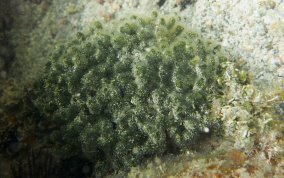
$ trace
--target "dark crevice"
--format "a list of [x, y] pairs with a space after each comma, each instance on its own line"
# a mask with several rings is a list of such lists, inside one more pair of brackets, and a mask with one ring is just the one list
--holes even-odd
[[188, 5], [194, 4], [197, 0], [183, 0], [179, 1], [178, 3], [176, 3], [174, 7], [180, 6], [178, 7], [180, 7], [180, 11], [182, 11], [187, 8]]
[[162, 7], [166, 1], [167, 0], [159, 0], [157, 4], [159, 7]]

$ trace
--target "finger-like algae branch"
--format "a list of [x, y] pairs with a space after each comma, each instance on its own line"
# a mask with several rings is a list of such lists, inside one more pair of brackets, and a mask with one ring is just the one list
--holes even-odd
[[35, 94], [34, 103], [43, 116], [51, 120], [60, 127], [53, 131], [49, 140], [56, 145], [55, 152], [63, 156], [68, 157], [83, 152], [95, 165], [95, 172], [99, 175], [109, 171], [128, 168], [139, 163], [146, 157], [172, 152], [187, 148], [195, 143], [202, 133], [220, 129], [220, 121], [215, 118], [210, 118], [210, 109], [213, 98], [221, 96], [224, 85], [223, 78], [227, 60], [219, 46], [212, 42], [204, 40], [196, 33], [186, 28], [178, 18], [160, 17], [156, 13], [151, 17], [142, 18], [134, 16], [104, 27], [101, 23], [96, 23], [93, 29], [85, 33], [78, 33], [77, 38], [65, 45], [57, 47], [47, 68], [46, 74], [39, 84]]

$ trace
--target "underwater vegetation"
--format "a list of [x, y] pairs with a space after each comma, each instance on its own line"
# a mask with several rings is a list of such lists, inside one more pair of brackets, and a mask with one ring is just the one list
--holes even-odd
[[211, 41], [202, 39], [198, 34], [184, 26], [179, 18], [159, 16], [154, 12], [152, 17], [143, 17], [133, 16], [105, 26], [98, 22], [94, 24], [94, 28], [86, 32], [78, 33], [76, 38], [67, 44], [57, 46], [46, 69], [46, 73], [37, 85], [32, 95], [34, 104], [39, 113], [40, 119], [50, 121], [53, 126], [47, 142], [52, 144], [54, 153], [66, 159], [82, 153], [95, 165], [94, 174], [101, 175], [122, 169], [126, 170], [144, 160], [145, 158], [166, 153], [174, 153], [194, 145], [195, 141], [205, 134], [211, 134], [221, 129], [221, 120], [209, 116], [213, 98], [221, 97], [224, 86], [224, 74], [227, 59], [223, 53], [221, 47]]
[[43, 150], [31, 150], [31, 152], [27, 154], [26, 158], [23, 158], [18, 161], [14, 160], [15, 163], [11, 165], [11, 169], [12, 175], [15, 178], [21, 178], [25, 177], [36, 178], [45, 178], [58, 177], [58, 166], [59, 168], [58, 162], [55, 161], [53, 157]]
[[72, 157], [67, 159], [63, 161], [58, 159], [51, 154], [50, 154], [48, 149], [44, 148], [36, 148], [30, 150], [24, 155], [20, 156], [12, 161], [11, 168], [11, 177], [16, 178], [51, 178], [66, 177], [70, 178], [87, 177], [90, 175], [91, 169], [88, 161], [80, 157]]
[[10, 69], [11, 64], [13, 61], [15, 57], [13, 46], [10, 41], [11, 36], [9, 32], [11, 29], [13, 24], [13, 20], [10, 14], [11, 8], [10, 2], [2, 2], [4, 1], [0, 2], [0, 80], [2, 83], [2, 80], [6, 78], [8, 70]]

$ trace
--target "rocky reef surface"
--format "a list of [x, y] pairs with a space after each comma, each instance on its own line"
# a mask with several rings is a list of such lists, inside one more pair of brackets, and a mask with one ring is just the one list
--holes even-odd
[[[211, 113], [223, 121], [224, 133], [221, 137], [212, 135], [199, 143], [193, 148], [176, 155], [159, 156], [131, 169], [129, 173], [117, 172], [110, 176], [115, 177], [128, 175], [130, 177], [240, 177], [281, 177], [284, 173], [283, 151], [284, 147], [283, 133], [284, 97], [283, 85], [284, 69], [284, 0], [254, 0], [250, 1], [242, 0], [132, 0], [84, 0], [80, 1], [72, 0], [12, 0], [10, 1], [1, 1], [0, 20], [1, 20], [0, 29], [1, 34], [0, 47], [0, 136], [1, 140], [0, 145], [0, 177], [17, 176], [19, 171], [15, 165], [22, 161], [29, 171], [29, 157], [21, 156], [28, 153], [30, 148], [40, 147], [44, 144], [39, 142], [44, 137], [31, 131], [37, 128], [43, 127], [30, 120], [31, 116], [21, 114], [25, 107], [23, 99], [33, 89], [34, 83], [44, 74], [44, 67], [57, 44], [65, 43], [73, 39], [76, 33], [88, 29], [98, 21], [106, 24], [126, 17], [130, 14], [144, 15], [154, 11], [167, 15], [179, 16], [187, 28], [192, 28], [199, 32], [204, 38], [211, 39], [222, 45], [230, 59], [226, 73], [224, 97], [213, 101]], [[71, 158], [63, 163], [80, 161], [80, 166], [76, 166], [77, 176], [83, 176], [90, 175], [92, 165], [83, 158]], [[8, 166], [12, 164], [13, 170]], [[71, 175], [60, 173], [67, 176]]]

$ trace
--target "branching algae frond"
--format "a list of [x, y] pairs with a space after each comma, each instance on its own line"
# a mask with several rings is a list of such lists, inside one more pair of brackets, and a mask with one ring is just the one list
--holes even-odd
[[85, 33], [78, 33], [77, 38], [68, 44], [56, 48], [53, 57], [46, 70], [46, 74], [39, 85], [34, 102], [42, 114], [50, 119], [56, 124], [60, 125], [60, 129], [53, 132], [50, 139], [56, 142], [56, 151], [66, 157], [83, 152], [96, 166], [96, 172], [128, 168], [140, 162], [143, 158], [163, 153], [175, 151], [186, 148], [194, 143], [201, 133], [214, 130], [219, 123], [217, 119], [209, 118], [212, 99], [221, 95], [223, 87], [223, 77], [225, 69], [226, 59], [218, 45], [203, 39], [196, 33], [183, 26], [179, 19], [167, 17], [160, 17], [154, 13], [153, 17], [143, 18], [134, 16], [128, 19], [122, 20], [108, 28], [99, 23], [95, 24], [93, 29]]

